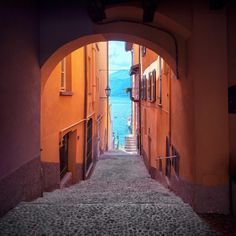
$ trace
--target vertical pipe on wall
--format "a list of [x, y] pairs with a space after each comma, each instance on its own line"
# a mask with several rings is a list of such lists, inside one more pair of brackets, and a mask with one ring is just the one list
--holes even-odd
[[84, 46], [84, 121], [85, 119], [84, 126], [84, 138], [83, 161], [83, 179], [87, 178], [86, 177], [86, 162], [87, 144], [87, 78], [87, 46]]
[[139, 99], [138, 106], [139, 118], [138, 116], [139, 120], [138, 122], [139, 134], [139, 141], [138, 139], [139, 145], [139, 153], [141, 156], [141, 80], [142, 76], [141, 72], [142, 74], [141, 68], [141, 64], [140, 55], [141, 57], [140, 50], [141, 48], [139, 44]]
[[170, 73], [168, 73], [169, 85], [168, 83], [169, 87], [168, 85], [169, 89], [168, 87], [169, 99], [169, 143], [170, 147], [172, 143], [171, 136], [171, 77], [172, 71], [170, 67], [169, 66], [170, 70]]
[[[107, 141], [106, 150], [108, 151], [109, 135], [109, 96], [107, 96]], [[109, 51], [108, 43], [107, 41], [107, 88], [109, 88], [109, 66], [108, 62], [109, 54], [108, 49]]]

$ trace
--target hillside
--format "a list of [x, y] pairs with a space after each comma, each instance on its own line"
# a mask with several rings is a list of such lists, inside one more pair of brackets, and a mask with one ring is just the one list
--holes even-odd
[[123, 71], [118, 71], [111, 74], [110, 73], [109, 82], [111, 90], [111, 96], [114, 97], [126, 97], [129, 95], [127, 94], [126, 94], [124, 90], [129, 87], [130, 87], [130, 78], [128, 69], [127, 71], [121, 70]]

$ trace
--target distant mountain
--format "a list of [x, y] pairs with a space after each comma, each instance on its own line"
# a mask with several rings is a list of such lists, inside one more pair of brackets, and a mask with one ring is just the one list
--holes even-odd
[[114, 97], [126, 97], [130, 95], [125, 92], [125, 89], [131, 86], [131, 81], [130, 77], [129, 72], [128, 70], [123, 70], [115, 72], [111, 74], [110, 74], [109, 78], [109, 82], [111, 90], [111, 96]]

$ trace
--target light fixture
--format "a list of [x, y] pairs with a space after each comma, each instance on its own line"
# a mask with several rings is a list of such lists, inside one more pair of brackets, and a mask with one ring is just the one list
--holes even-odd
[[109, 97], [111, 93], [111, 90], [109, 86], [108, 85], [105, 89], [105, 93], [107, 97]]

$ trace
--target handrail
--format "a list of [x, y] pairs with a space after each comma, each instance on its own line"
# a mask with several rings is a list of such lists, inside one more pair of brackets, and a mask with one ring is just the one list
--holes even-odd
[[93, 113], [92, 113], [85, 119], [83, 119], [65, 128], [60, 131], [59, 136], [59, 143], [61, 144], [64, 134], [71, 131], [77, 126], [89, 120], [95, 113], [94, 111]]
[[88, 119], [83, 119], [79, 121], [61, 130], [60, 132], [63, 133], [68, 130], [74, 127], [87, 120]]
[[157, 156], [156, 161], [159, 160], [168, 159], [172, 159], [177, 157], [177, 155], [172, 155], [172, 156], [158, 157]]
[[94, 112], [92, 113], [87, 116], [87, 120], [89, 120], [89, 118], [90, 118], [96, 113]]
[[[171, 164], [174, 169], [175, 175], [176, 176], [178, 177], [179, 175], [179, 156], [178, 154], [176, 155], [161, 157], [157, 157], [156, 159], [157, 169], [162, 172], [163, 171], [162, 164], [162, 160], [166, 160], [165, 173], [166, 176], [170, 177], [171, 175]], [[170, 161], [167, 161], [168, 160]]]

